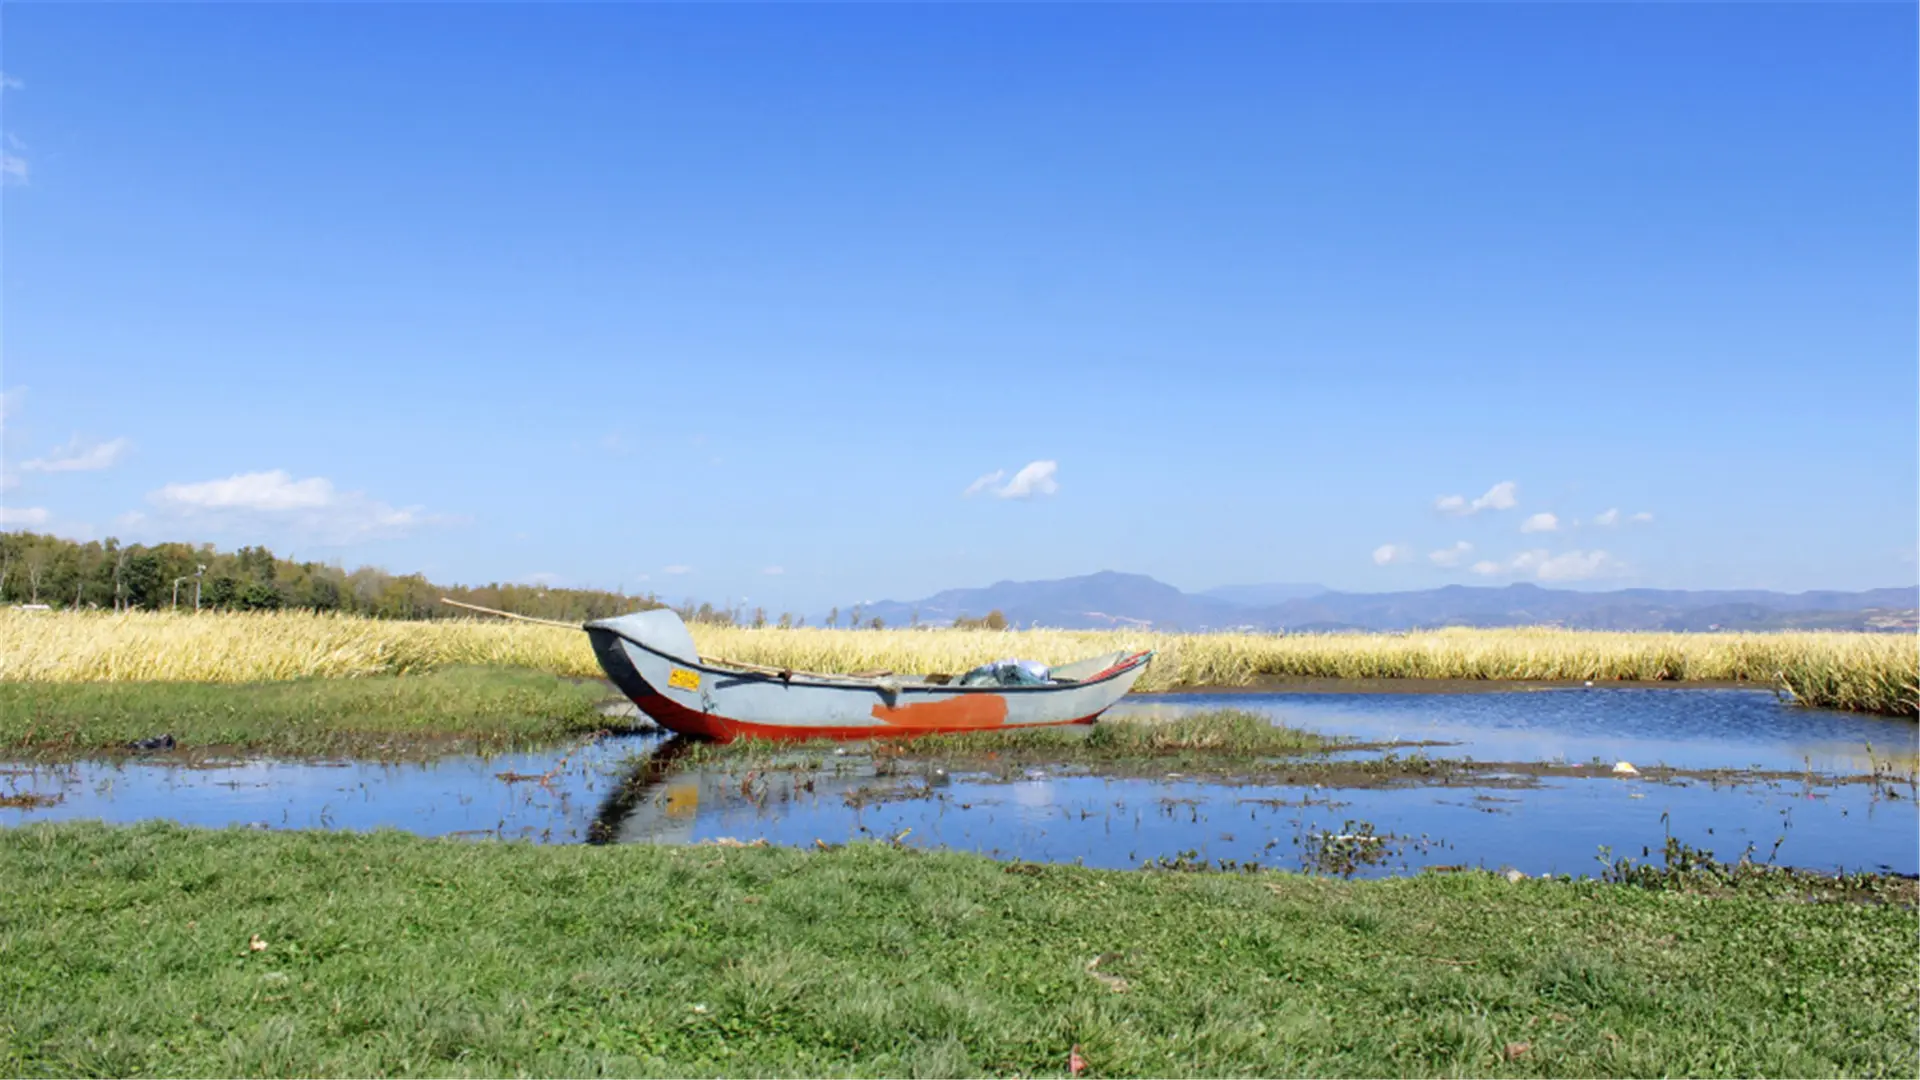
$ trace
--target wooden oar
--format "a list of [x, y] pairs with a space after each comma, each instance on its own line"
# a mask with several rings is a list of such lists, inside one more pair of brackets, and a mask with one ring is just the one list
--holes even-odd
[[[825, 673], [797, 672], [791, 669], [756, 664], [714, 656], [704, 658], [710, 663], [771, 674], [789, 678], [796, 674], [816, 678], [864, 681], [893, 674], [886, 670], [845, 675]], [[505, 618], [576, 630], [584, 629], [583, 625], [533, 617], [456, 601], [442, 597], [441, 602], [447, 605]]]
[[447, 605], [505, 618], [577, 630], [584, 629], [582, 624], [533, 617], [456, 601], [443, 597], [439, 601]]

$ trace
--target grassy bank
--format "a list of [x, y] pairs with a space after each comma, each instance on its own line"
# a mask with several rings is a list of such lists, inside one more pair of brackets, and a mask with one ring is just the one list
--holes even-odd
[[1448, 875], [1366, 883], [1290, 876], [1120, 872], [1004, 864], [978, 857], [861, 846], [826, 852], [706, 847], [547, 848], [425, 840], [394, 834], [263, 833], [71, 824], [0, 831], [0, 878], [12, 886], [0, 922], [0, 1074], [1066, 1075], [1076, 1045], [1089, 1075], [1913, 1075], [1916, 1066], [1914, 914], [1897, 906], [1785, 902], [1755, 891], [1708, 897], [1654, 888]]
[[[1271, 678], [1638, 681], [1743, 681], [1786, 688], [1807, 704], [1899, 715], [1920, 715], [1920, 649], [1912, 636], [1850, 633], [1664, 634], [1525, 629], [1449, 630], [1401, 635], [1189, 635], [1055, 631], [784, 630], [697, 626], [692, 629], [702, 653], [775, 666], [838, 672], [881, 669], [951, 673], [1013, 654], [1056, 664], [1123, 647], [1153, 648], [1159, 653], [1136, 689], [1151, 691], [1203, 686], [1250, 686]], [[301, 613], [193, 615], [0, 611], [0, 681], [242, 681], [415, 672], [457, 665], [510, 665], [567, 675], [599, 675], [584, 634], [563, 629], [493, 621], [401, 622]]]
[[183, 753], [219, 749], [290, 755], [414, 756], [425, 752], [496, 751], [550, 743], [606, 727], [610, 722], [595, 707], [610, 694], [604, 685], [581, 683], [526, 669], [452, 668], [412, 675], [343, 679], [307, 678], [279, 682], [224, 684], [177, 682], [0, 682], [0, 751], [12, 756], [60, 757], [125, 751], [131, 741], [171, 735]]

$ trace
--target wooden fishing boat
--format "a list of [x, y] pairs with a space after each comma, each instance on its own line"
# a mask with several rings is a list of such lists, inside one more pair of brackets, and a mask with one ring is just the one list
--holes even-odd
[[906, 676], [886, 672], [843, 675], [801, 672], [701, 657], [683, 621], [673, 610], [659, 609], [588, 622], [584, 626], [604, 672], [644, 714], [671, 731], [726, 741], [738, 738], [858, 738], [1090, 723], [1124, 696], [1151, 660], [1151, 651], [1110, 653], [1049, 670], [1050, 680], [1034, 685], [957, 685], [938, 676]]

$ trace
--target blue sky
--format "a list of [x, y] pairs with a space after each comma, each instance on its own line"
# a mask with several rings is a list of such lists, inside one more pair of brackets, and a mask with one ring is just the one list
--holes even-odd
[[10, 5], [3, 25], [5, 522], [75, 535], [213, 540], [471, 582], [532, 578], [796, 608], [1118, 568], [1195, 589], [1232, 582], [1309, 581], [1364, 591], [1523, 580], [1566, 586], [1864, 588], [1916, 581], [1916, 25], [1911, 5], [742, 6]]

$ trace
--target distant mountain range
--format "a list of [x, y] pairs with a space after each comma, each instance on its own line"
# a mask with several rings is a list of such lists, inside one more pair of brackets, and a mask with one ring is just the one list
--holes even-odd
[[1381, 593], [1346, 593], [1306, 584], [1241, 585], [1188, 593], [1147, 576], [1106, 571], [1078, 577], [1030, 582], [1003, 581], [984, 588], [952, 589], [912, 602], [885, 601], [860, 606], [862, 624], [878, 616], [886, 626], [945, 625], [962, 616], [978, 618], [998, 609], [1012, 625], [1076, 629], [1129, 627], [1186, 632], [1245, 630], [1302, 632], [1389, 631], [1456, 626], [1554, 625], [1582, 629], [1695, 631], [1804, 629], [1911, 630], [1920, 625], [1920, 587], [1901, 587], [1852, 592], [1821, 591], [1792, 594], [1760, 590], [1673, 590], [1637, 589], [1597, 592], [1546, 589], [1529, 583], [1495, 587], [1448, 586], [1429, 590]]

